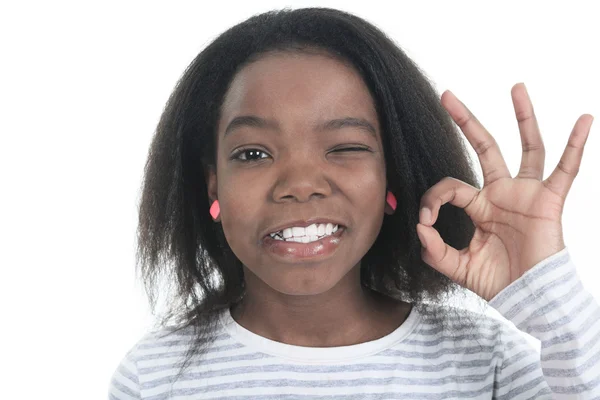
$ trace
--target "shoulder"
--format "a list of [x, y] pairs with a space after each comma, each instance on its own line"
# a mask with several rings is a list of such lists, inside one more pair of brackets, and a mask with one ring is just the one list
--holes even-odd
[[153, 366], [162, 359], [173, 359], [186, 354], [190, 347], [196, 347], [202, 343], [210, 346], [216, 341], [224, 341], [226, 335], [222, 324], [223, 313], [216, 313], [209, 316], [198, 323], [193, 323], [182, 325], [163, 326], [152, 329], [144, 335], [130, 348], [124, 358], [142, 367]]
[[[493, 316], [494, 312], [491, 308], [485, 307], [478, 311], [474, 311], [462, 308], [445, 305], [430, 305], [418, 310], [420, 321], [414, 332], [419, 339], [431, 343], [444, 343], [444, 347], [474, 348], [478, 347], [485, 352], [495, 352], [499, 355], [504, 353], [506, 348], [511, 348], [516, 345], [534, 350], [533, 344], [528, 343], [523, 332], [519, 331], [512, 323], [501, 316]], [[486, 312], [490, 311], [491, 315]]]
[[124, 400], [139, 399], [141, 395], [141, 388], [150, 375], [155, 376], [169, 375], [179, 364], [193, 346], [193, 342], [198, 332], [196, 326], [188, 326], [183, 328], [165, 327], [151, 330], [140, 338], [126, 353], [113, 373], [110, 381], [109, 390], [111, 399]]
[[496, 330], [508, 324], [508, 321], [493, 317], [486, 313], [486, 309], [477, 312], [469, 309], [447, 305], [430, 304], [417, 307], [416, 311], [419, 315], [422, 329], [428, 329], [436, 331], [445, 332], [449, 334], [471, 331], [475, 332], [478, 331], [482, 332], [488, 329], [492, 329]]
[[149, 361], [153, 359], [169, 357], [182, 353], [190, 346], [197, 333], [197, 328], [193, 326], [188, 326], [183, 328], [169, 327], [163, 327], [151, 330], [145, 334], [130, 348], [125, 357], [138, 365], [141, 363], [145, 366], [145, 361]]

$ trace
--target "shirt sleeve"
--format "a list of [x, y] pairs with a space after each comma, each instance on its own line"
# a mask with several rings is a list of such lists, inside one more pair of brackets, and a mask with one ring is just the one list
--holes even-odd
[[583, 287], [567, 248], [566, 248], [539, 263], [492, 299], [489, 304], [519, 329], [540, 340], [541, 344], [541, 353], [534, 351], [531, 346], [513, 326], [503, 330], [504, 359], [496, 381], [497, 398], [517, 399], [600, 399], [600, 307], [596, 299]]
[[108, 400], [141, 400], [139, 380], [136, 361], [134, 356], [137, 345], [127, 353], [120, 363], [118, 367], [113, 374], [109, 386]]

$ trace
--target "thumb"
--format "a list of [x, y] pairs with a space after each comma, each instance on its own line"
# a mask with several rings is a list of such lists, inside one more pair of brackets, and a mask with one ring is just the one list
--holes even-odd
[[450, 246], [445, 243], [436, 229], [422, 224], [418, 222], [416, 230], [423, 248], [422, 251], [422, 259], [429, 265], [441, 273], [445, 275], [460, 285], [464, 285], [464, 269], [460, 265], [460, 254], [458, 250]]

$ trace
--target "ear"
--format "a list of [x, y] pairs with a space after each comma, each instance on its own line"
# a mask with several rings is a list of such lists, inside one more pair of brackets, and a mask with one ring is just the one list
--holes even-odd
[[[215, 200], [218, 200], [217, 186], [217, 182], [216, 167], [214, 166], [207, 166], [205, 172], [205, 178], [207, 187], [207, 191], [209, 202], [209, 208]], [[218, 217], [216, 221], [220, 221], [220, 217]]]

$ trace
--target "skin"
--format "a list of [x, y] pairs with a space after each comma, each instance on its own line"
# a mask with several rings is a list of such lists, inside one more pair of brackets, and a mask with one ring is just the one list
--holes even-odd
[[[210, 201], [219, 200], [221, 213], [216, 222], [221, 223], [229, 245], [244, 265], [246, 294], [241, 304], [231, 310], [233, 318], [248, 330], [270, 339], [289, 344], [316, 347], [351, 345], [381, 338], [400, 326], [410, 312], [410, 305], [388, 298], [360, 285], [360, 261], [377, 238], [385, 213], [393, 212], [385, 202], [386, 189], [385, 164], [379, 123], [373, 100], [365, 83], [353, 68], [323, 53], [272, 53], [245, 67], [235, 76], [222, 104], [218, 130], [216, 170], [210, 169], [207, 180]], [[315, 217], [330, 218], [341, 222], [346, 228], [339, 247], [331, 256], [318, 260], [283, 260], [267, 252], [260, 244], [265, 234], [284, 223]], [[363, 118], [375, 128], [374, 134], [354, 125], [320, 131], [314, 126], [329, 120], [346, 117]], [[226, 128], [236, 116], [252, 115], [275, 122], [277, 127], [241, 126], [225, 135]], [[258, 160], [245, 163], [231, 158], [242, 148], [262, 151], [258, 153], [243, 153], [237, 156]], [[340, 151], [344, 147], [363, 147], [367, 151]]]
[[[522, 143], [522, 157], [520, 169], [516, 177], [512, 177], [495, 139], [461, 101], [449, 91], [442, 93], [441, 102], [476, 152], [480, 161], [485, 185], [479, 190], [466, 183], [451, 177], [446, 177], [429, 189], [421, 198], [420, 222], [416, 228], [422, 244], [422, 256], [424, 261], [457, 283], [489, 301], [543, 260], [565, 249], [562, 215], [568, 194], [581, 165], [584, 149], [594, 117], [589, 114], [582, 114], [575, 123], [560, 161], [550, 176], [544, 180], [545, 149], [531, 100], [523, 83], [512, 86], [511, 94]], [[440, 207], [447, 203], [463, 208], [476, 227], [473, 238], [466, 248], [459, 250], [447, 245], [433, 225], [438, 217]]]

